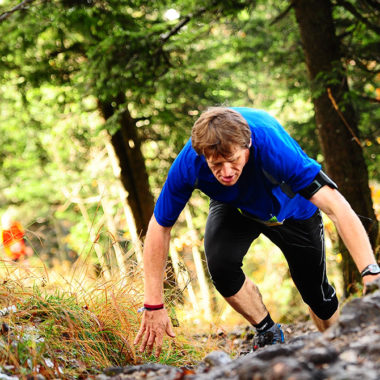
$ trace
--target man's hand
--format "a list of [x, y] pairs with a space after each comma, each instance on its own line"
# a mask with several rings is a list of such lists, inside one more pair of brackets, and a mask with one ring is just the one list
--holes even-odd
[[378, 275], [368, 275], [363, 277], [363, 286], [364, 284], [363, 290], [363, 294], [366, 294], [367, 288], [367, 284], [368, 284], [380, 278], [380, 274], [376, 274]]
[[140, 329], [134, 341], [134, 344], [138, 344], [141, 339], [140, 352], [144, 352], [147, 347], [148, 353], [152, 352], [154, 344], [156, 345], [156, 352], [155, 356], [158, 357], [160, 356], [163, 340], [165, 333], [172, 338], [176, 336], [173, 331], [171, 322], [166, 309], [161, 309], [152, 311], [144, 310], [144, 312], [141, 324]]

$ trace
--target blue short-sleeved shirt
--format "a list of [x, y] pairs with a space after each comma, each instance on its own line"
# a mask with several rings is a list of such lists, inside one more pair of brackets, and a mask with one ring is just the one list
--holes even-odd
[[[249, 160], [244, 167], [238, 181], [232, 186], [225, 186], [218, 182], [209, 168], [203, 155], [198, 155], [192, 147], [190, 139], [176, 158], [169, 171], [168, 176], [155, 206], [154, 213], [156, 219], [159, 224], [166, 227], [173, 225], [189, 199], [194, 189], [198, 188], [212, 199], [232, 205], [244, 212], [264, 221], [270, 220], [275, 216], [280, 222], [287, 218], [304, 220], [312, 216], [317, 207], [297, 193], [312, 182], [321, 169], [321, 165], [306, 155], [297, 143], [284, 129], [276, 119], [264, 111], [250, 108], [232, 108], [243, 116], [251, 129], [252, 137]], [[285, 182], [295, 194], [291, 199], [276, 182], [280, 183]], [[268, 174], [276, 180], [269, 179]]]

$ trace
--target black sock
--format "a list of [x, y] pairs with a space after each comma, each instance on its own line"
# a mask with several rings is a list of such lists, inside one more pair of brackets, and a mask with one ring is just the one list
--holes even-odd
[[270, 315], [269, 312], [268, 312], [267, 316], [258, 324], [257, 325], [253, 324], [253, 325], [259, 333], [263, 332], [269, 329], [275, 324]]

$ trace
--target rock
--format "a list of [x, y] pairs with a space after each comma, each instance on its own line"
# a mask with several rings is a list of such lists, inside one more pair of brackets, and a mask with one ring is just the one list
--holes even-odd
[[108, 376], [114, 376], [123, 373], [126, 368], [129, 368], [127, 367], [109, 367], [104, 370], [104, 374]]
[[212, 367], [224, 365], [232, 361], [232, 360], [228, 354], [223, 351], [214, 351], [204, 357], [203, 361], [207, 364], [208, 367]]
[[280, 356], [290, 356], [294, 355], [295, 352], [292, 350], [290, 346], [283, 344], [276, 344], [278, 345], [269, 346], [254, 353], [255, 357], [261, 360], [267, 361]]
[[362, 298], [357, 298], [346, 304], [343, 308], [337, 325], [331, 327], [330, 335], [337, 337], [343, 334], [358, 332], [369, 324], [380, 325], [380, 291], [376, 291], [376, 292]]
[[331, 363], [335, 361], [338, 357], [338, 353], [336, 349], [333, 347], [317, 347], [315, 348], [305, 352], [304, 357], [306, 360], [314, 364], [315, 365], [319, 365], [325, 363]]
[[[363, 297], [352, 300], [343, 307], [339, 321], [332, 327], [322, 334], [309, 324], [301, 323], [298, 328], [296, 324], [284, 328], [285, 334], [290, 334], [293, 338], [289, 339], [283, 344], [263, 347], [258, 350], [232, 360], [228, 354], [222, 351], [214, 351], [207, 355], [197, 368], [191, 371], [158, 364], [149, 364], [104, 370], [104, 374], [98, 376], [96, 380], [136, 380], [140, 379], [191, 380], [346, 380], [380, 380], [380, 281], [379, 286], [374, 292]], [[238, 343], [241, 348], [250, 348], [252, 344], [252, 328], [248, 328], [236, 330], [227, 336], [226, 340]]]
[[266, 364], [260, 360], [256, 359], [251, 356], [249, 358], [248, 354], [241, 362], [237, 369], [237, 373], [239, 378], [239, 380], [253, 379], [258, 380], [264, 380], [264, 378], [260, 377], [262, 373], [263, 374], [266, 367]]
[[287, 341], [287, 343], [290, 343], [301, 342], [304, 344], [305, 344], [309, 341], [314, 341], [318, 339], [322, 336], [322, 333], [318, 332], [311, 332], [307, 334], [300, 335]]
[[274, 361], [272, 365], [267, 368], [265, 379], [276, 380], [283, 380], [287, 379], [298, 380], [314, 380], [321, 379], [321, 376], [319, 375], [319, 371], [308, 367], [307, 364], [298, 361], [298, 360], [291, 358], [279, 358]]
[[378, 280], [373, 281], [370, 283], [366, 285], [366, 294], [370, 294], [378, 290], [380, 290], [380, 279], [376, 279]]
[[15, 376], [9, 376], [5, 374], [0, 373], [0, 380], [19, 380], [19, 378]]
[[96, 377], [96, 380], [107, 380], [111, 379], [116, 380], [127, 380], [150, 379], [156, 379], [175, 380], [182, 371], [180, 368], [164, 365], [153, 363], [148, 364], [122, 367], [111, 367], [104, 370], [104, 374], [101, 374]]
[[327, 368], [324, 372], [324, 379], [341, 380], [379, 380], [379, 373], [380, 375], [379, 369], [369, 368], [363, 368], [362, 366], [352, 365], [347, 365], [343, 366], [340, 362], [335, 365]]
[[358, 361], [358, 355], [356, 351], [354, 350], [347, 350], [340, 354], [339, 357], [340, 359], [349, 363], [357, 363]]

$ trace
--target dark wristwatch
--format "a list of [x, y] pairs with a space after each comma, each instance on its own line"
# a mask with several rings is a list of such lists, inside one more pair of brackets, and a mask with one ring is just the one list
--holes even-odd
[[369, 275], [376, 275], [380, 273], [380, 268], [378, 264], [370, 264], [360, 273], [362, 277]]

